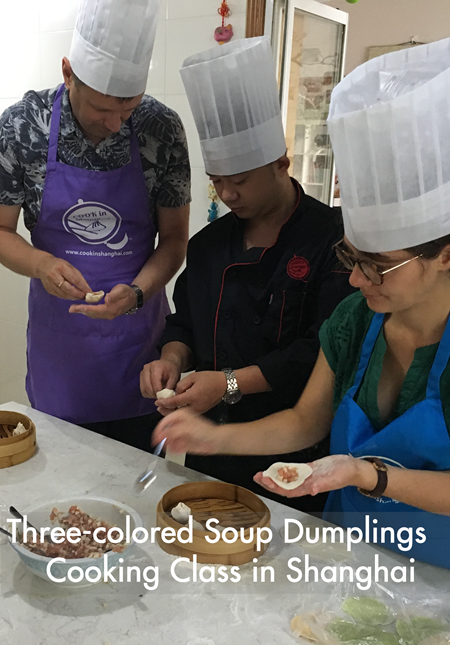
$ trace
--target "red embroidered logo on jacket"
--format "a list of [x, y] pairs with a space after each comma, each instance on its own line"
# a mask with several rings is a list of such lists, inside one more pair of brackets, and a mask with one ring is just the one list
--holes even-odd
[[295, 256], [288, 262], [287, 267], [287, 274], [292, 278], [296, 280], [304, 280], [308, 275], [310, 271], [310, 266], [308, 262], [305, 258], [299, 256]]

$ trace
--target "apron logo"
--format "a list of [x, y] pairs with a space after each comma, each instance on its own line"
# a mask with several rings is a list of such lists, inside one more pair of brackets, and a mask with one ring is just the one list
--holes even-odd
[[288, 263], [287, 268], [287, 274], [292, 278], [296, 280], [303, 280], [309, 275], [310, 271], [310, 266], [308, 262], [305, 258], [295, 255]]
[[67, 232], [73, 234], [81, 241], [88, 244], [106, 244], [109, 248], [116, 249], [120, 249], [124, 247], [128, 240], [126, 232], [122, 241], [115, 244], [109, 242], [119, 231], [122, 219], [118, 212], [110, 207], [100, 203], [94, 202], [83, 202], [83, 200], [78, 200], [78, 204], [72, 207], [63, 214], [63, 225]]

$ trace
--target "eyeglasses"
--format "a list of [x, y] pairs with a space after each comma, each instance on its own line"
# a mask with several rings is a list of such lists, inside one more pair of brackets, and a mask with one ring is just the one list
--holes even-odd
[[348, 252], [344, 246], [344, 240], [341, 240], [333, 247], [339, 260], [348, 270], [353, 270], [356, 264], [368, 280], [377, 285], [383, 284], [383, 276], [388, 273], [407, 264], [412, 261], [417, 259], [423, 256], [423, 254], [410, 258], [386, 270], [380, 271], [378, 266], [374, 263], [369, 262], [365, 260], [360, 260]]

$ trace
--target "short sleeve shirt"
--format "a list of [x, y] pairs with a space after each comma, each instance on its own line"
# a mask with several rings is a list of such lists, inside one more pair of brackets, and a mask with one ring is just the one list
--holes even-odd
[[[359, 292], [348, 297], [339, 304], [330, 318], [322, 325], [319, 335], [322, 349], [329, 365], [335, 375], [334, 410], [336, 411], [346, 393], [353, 385], [362, 350], [362, 346], [374, 314], [368, 307], [365, 298]], [[380, 430], [417, 403], [425, 399], [428, 378], [438, 347], [438, 343], [416, 349], [412, 363], [405, 377], [397, 403], [390, 417], [383, 421], [380, 416], [377, 399], [378, 386], [386, 350], [383, 326], [376, 341], [362, 382], [356, 397], [356, 401], [373, 425], [376, 430]], [[441, 378], [440, 389], [445, 421], [448, 429], [450, 429], [450, 368], [448, 363]]]
[[[39, 217], [45, 181], [50, 125], [53, 104], [58, 88], [37, 92], [31, 91], [26, 93], [21, 101], [6, 109], [0, 117], [0, 205], [23, 205], [26, 228], [32, 231]], [[145, 95], [131, 116], [138, 141], [141, 162], [149, 197], [149, 212], [155, 213], [155, 205], [170, 208], [182, 207], [190, 202], [190, 169], [185, 132], [180, 119], [175, 112], [150, 96]], [[130, 162], [130, 127], [128, 122], [123, 123], [119, 131], [96, 145], [84, 136], [72, 112], [67, 89], [62, 94], [60, 130], [58, 145], [58, 161], [79, 168], [96, 171], [107, 171], [119, 168]]]

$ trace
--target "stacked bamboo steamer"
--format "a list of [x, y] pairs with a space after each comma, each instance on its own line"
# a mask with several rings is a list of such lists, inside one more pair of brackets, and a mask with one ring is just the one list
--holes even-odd
[[[36, 429], [34, 424], [29, 417], [19, 413], [10, 411], [0, 411], [0, 468], [7, 468], [21, 463], [33, 456], [36, 450]], [[13, 431], [17, 426], [20, 422], [25, 428], [26, 432], [16, 436], [12, 436]]]
[[[267, 544], [262, 545], [259, 551], [257, 547], [256, 532], [257, 527], [270, 527], [270, 511], [261, 499], [251, 491], [235, 485], [216, 481], [203, 481], [184, 484], [171, 489], [160, 500], [157, 507], [157, 525], [162, 528], [171, 527], [177, 530], [182, 526], [171, 517], [170, 512], [180, 501], [189, 507], [194, 518], [201, 523], [212, 517], [218, 520], [223, 527], [233, 527], [239, 531], [244, 530], [244, 542], [240, 538], [233, 543], [228, 543], [221, 539], [216, 543], [212, 544], [205, 539], [207, 535], [214, 537], [213, 533], [196, 529], [193, 530], [193, 542], [186, 544], [176, 540], [172, 543], [165, 543], [161, 538], [160, 533], [157, 534], [157, 540], [161, 548], [172, 555], [187, 557], [192, 560], [195, 553], [199, 563], [231, 565], [241, 565], [258, 557], [267, 549]], [[248, 543], [251, 530], [253, 528], [253, 539]]]

